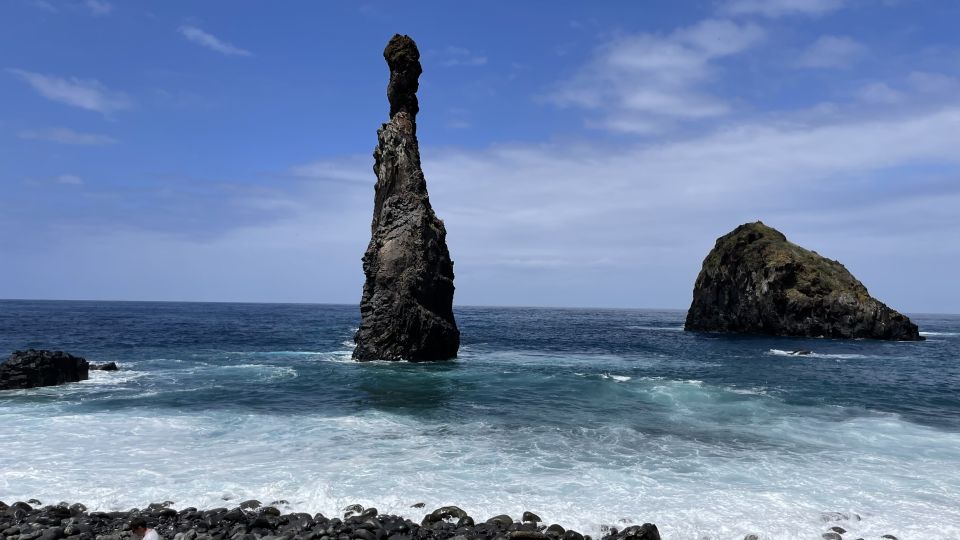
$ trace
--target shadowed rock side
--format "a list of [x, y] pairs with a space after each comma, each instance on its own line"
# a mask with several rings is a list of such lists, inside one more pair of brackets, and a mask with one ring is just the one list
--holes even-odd
[[60, 351], [36, 350], [30, 350], [13, 352], [5, 363], [0, 364], [0, 390], [23, 389], [64, 384], [88, 379], [89, 373], [89, 364], [85, 359]]
[[717, 240], [715, 247], [707, 256], [694, 286], [693, 301], [686, 318], [685, 330], [767, 334], [769, 335], [896, 340], [921, 340], [917, 326], [906, 317], [870, 296], [866, 288], [841, 264], [789, 242], [782, 233], [759, 222], [742, 225]]
[[406, 36], [394, 35], [384, 52], [391, 74], [387, 92], [391, 107], [391, 119], [378, 130], [378, 147], [374, 150], [376, 182], [371, 241], [363, 258], [363, 267], [366, 278], [361, 303], [361, 324], [355, 336], [356, 347], [352, 357], [358, 360], [395, 360], [428, 361], [455, 358], [459, 347], [459, 335], [452, 309], [454, 289], [453, 265], [447, 248], [445, 227], [432, 210], [421, 165], [415, 125], [418, 102], [415, 94], [420, 73], [419, 53], [413, 40]]

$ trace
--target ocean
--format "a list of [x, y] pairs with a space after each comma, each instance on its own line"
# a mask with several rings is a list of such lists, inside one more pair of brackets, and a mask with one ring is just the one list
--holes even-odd
[[[456, 309], [463, 344], [457, 361], [428, 364], [351, 362], [352, 337], [360, 318], [356, 305], [0, 301], [0, 355], [27, 348], [60, 349], [96, 362], [117, 361], [121, 372], [91, 372], [90, 381], [56, 387], [0, 393], [0, 500], [81, 501], [92, 510], [124, 510], [170, 499], [177, 508], [232, 506], [245, 499], [284, 500], [283, 508], [333, 516], [354, 502], [418, 520], [426, 510], [453, 503], [479, 519], [531, 510], [544, 519], [597, 536], [607, 527], [652, 521], [667, 539], [818, 538], [829, 526], [840, 525], [850, 538], [895, 534], [900, 540], [960, 538], [960, 315], [914, 315], [926, 342], [887, 342], [730, 336], [682, 332], [682, 311], [465, 307]], [[813, 351], [802, 357], [788, 354], [796, 348]]]

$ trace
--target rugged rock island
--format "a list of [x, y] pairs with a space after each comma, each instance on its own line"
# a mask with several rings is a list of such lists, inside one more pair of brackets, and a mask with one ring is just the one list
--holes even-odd
[[15, 351], [4, 363], [0, 364], [0, 390], [23, 389], [64, 384], [88, 379], [90, 366], [87, 360], [61, 351], [54, 351], [30, 349], [26, 351]]
[[692, 304], [686, 317], [685, 330], [766, 334], [770, 335], [895, 340], [922, 340], [917, 327], [905, 316], [870, 296], [866, 288], [842, 264], [789, 242], [782, 233], [759, 222], [742, 225], [718, 239], [714, 248], [707, 256], [694, 287]]
[[422, 361], [455, 359], [459, 346], [459, 333], [452, 310], [454, 287], [453, 265], [446, 244], [446, 231], [443, 223], [433, 212], [420, 162], [416, 128], [418, 78], [422, 71], [415, 42], [408, 36], [394, 35], [385, 49], [384, 56], [391, 71], [387, 92], [390, 105], [390, 120], [378, 130], [378, 145], [374, 152], [376, 181], [371, 239], [363, 259], [363, 267], [366, 278], [360, 307], [362, 320], [354, 339], [357, 344], [352, 357], [357, 360], [399, 360]]

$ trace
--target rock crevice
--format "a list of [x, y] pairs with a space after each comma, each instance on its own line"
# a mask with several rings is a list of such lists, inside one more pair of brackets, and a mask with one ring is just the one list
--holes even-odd
[[905, 316], [870, 296], [865, 286], [840, 263], [789, 242], [782, 233], [759, 222], [742, 225], [718, 239], [714, 248], [707, 256], [695, 284], [692, 303], [686, 318], [685, 330], [767, 334], [771, 335], [894, 340], [921, 340], [918, 328]]
[[435, 214], [429, 200], [426, 183], [421, 167], [416, 128], [418, 78], [422, 71], [416, 44], [407, 36], [394, 35], [383, 53], [391, 72], [387, 91], [392, 118], [378, 130], [378, 145], [374, 152], [376, 182], [370, 242], [363, 258], [363, 267], [366, 279], [361, 300], [361, 324], [355, 336], [356, 347], [352, 358], [359, 360], [398, 360], [425, 361], [455, 359], [459, 346], [459, 335], [452, 308], [454, 289], [453, 265], [446, 243], [446, 231], [443, 223]]

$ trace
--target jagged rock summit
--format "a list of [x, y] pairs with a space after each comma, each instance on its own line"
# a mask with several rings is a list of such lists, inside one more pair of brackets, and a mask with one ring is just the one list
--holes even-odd
[[376, 178], [371, 240], [363, 258], [363, 267], [366, 278], [360, 307], [362, 320], [354, 339], [357, 344], [352, 357], [357, 360], [398, 360], [423, 361], [455, 359], [459, 346], [459, 333], [452, 309], [454, 289], [453, 263], [447, 250], [445, 225], [433, 212], [420, 162], [416, 128], [418, 78], [422, 71], [415, 42], [408, 36], [394, 35], [383, 52], [391, 72], [387, 92], [390, 105], [390, 120], [378, 130], [378, 145], [374, 152]]
[[789, 242], [782, 233], [759, 222], [742, 225], [718, 239], [714, 248], [707, 256], [694, 287], [692, 304], [686, 317], [685, 330], [767, 334], [771, 335], [896, 340], [922, 340], [917, 327], [905, 316], [870, 296], [865, 286], [840, 263]]
[[89, 373], [89, 364], [85, 359], [60, 351], [39, 350], [29, 349], [25, 351], [16, 351], [10, 355], [6, 362], [0, 364], [0, 390], [23, 389], [64, 384], [88, 379]]

